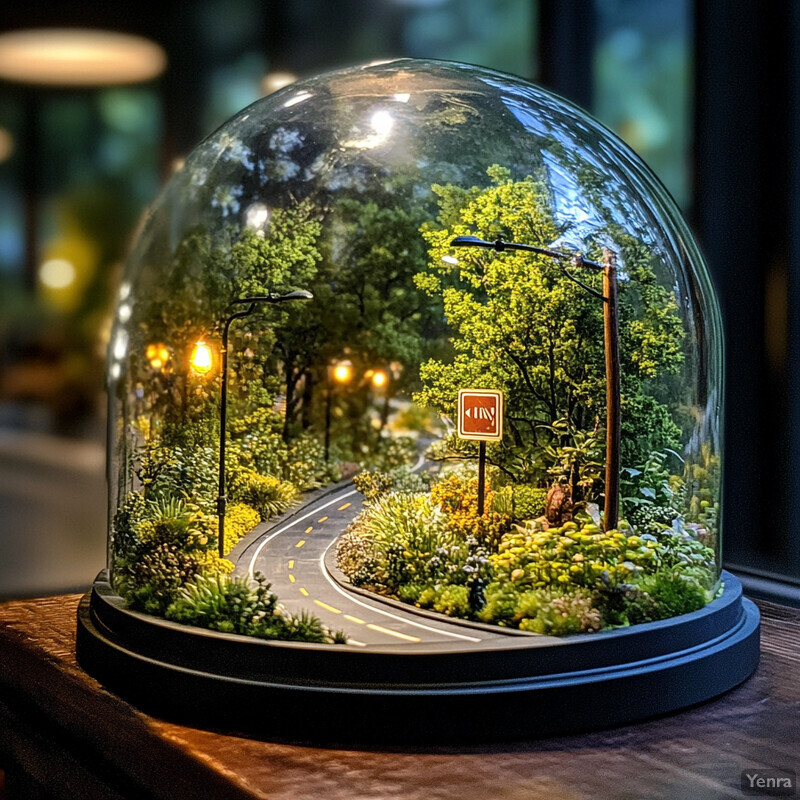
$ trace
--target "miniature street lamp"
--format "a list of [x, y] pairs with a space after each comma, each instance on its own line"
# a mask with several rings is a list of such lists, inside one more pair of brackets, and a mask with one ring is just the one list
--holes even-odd
[[200, 375], [205, 375], [211, 370], [213, 363], [211, 349], [204, 341], [198, 341], [195, 345], [190, 360], [191, 368], [196, 373]]
[[386, 372], [382, 370], [376, 370], [371, 377], [371, 381], [373, 386], [378, 389], [382, 389], [387, 386], [388, 382], [388, 377]]
[[169, 349], [162, 343], [154, 343], [147, 346], [145, 354], [151, 366], [154, 370], [159, 371], [165, 366], [170, 357]]
[[621, 428], [620, 399], [619, 332], [616, 264], [616, 256], [611, 250], [603, 249], [603, 264], [585, 259], [580, 253], [568, 254], [536, 246], [504, 241], [498, 237], [493, 243], [474, 236], [459, 236], [452, 240], [451, 245], [457, 247], [479, 247], [498, 251], [517, 250], [532, 252], [547, 256], [560, 262], [571, 262], [574, 267], [585, 267], [603, 273], [603, 289], [602, 293], [584, 283], [569, 272], [563, 264], [558, 265], [569, 279], [604, 302], [604, 335], [607, 400], [605, 501], [604, 516], [604, 529], [609, 530], [617, 526], [619, 517], [620, 445]]
[[326, 395], [325, 418], [324, 457], [326, 464], [329, 460], [331, 416], [332, 404], [333, 387], [336, 383], [343, 385], [349, 383], [353, 376], [353, 368], [352, 363], [348, 360], [343, 360], [329, 365], [326, 376]]
[[[217, 504], [217, 510], [219, 523], [218, 532], [219, 540], [218, 544], [220, 558], [224, 557], [224, 529], [227, 500], [225, 489], [225, 463], [226, 441], [227, 401], [228, 343], [230, 326], [235, 320], [251, 315], [257, 304], [271, 304], [294, 300], [310, 300], [314, 297], [308, 290], [297, 290], [278, 296], [271, 295], [246, 297], [233, 301], [228, 307], [228, 311], [237, 306], [247, 306], [244, 310], [235, 311], [227, 317], [224, 323], [221, 351], [220, 435], [219, 456], [219, 478]], [[207, 373], [211, 364], [210, 351], [204, 343], [200, 342], [196, 345], [192, 363], [195, 364], [194, 355], [198, 355], [200, 364], [204, 366]], [[209, 351], [200, 358], [200, 349], [201, 345]]]

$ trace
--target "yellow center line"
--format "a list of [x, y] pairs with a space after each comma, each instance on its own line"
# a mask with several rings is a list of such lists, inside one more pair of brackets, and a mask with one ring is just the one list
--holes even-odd
[[345, 614], [343, 619], [346, 619], [352, 622], [359, 624], [365, 624], [365, 620], [349, 615]]
[[293, 583], [296, 581], [294, 580], [296, 580], [294, 575], [290, 574], [289, 577], [289, 581]]
[[310, 533], [313, 529], [313, 526], [310, 526], [306, 528], [305, 532], [306, 534]]
[[288, 565], [289, 569], [293, 569], [294, 565], [294, 560], [289, 560]]
[[301, 587], [300, 586], [299, 591], [305, 596], [309, 596], [309, 594], [307, 590], [305, 588]]
[[372, 630], [404, 640], [412, 642], [421, 642], [420, 638], [412, 636], [388, 629], [381, 626], [369, 623], [366, 627]]
[[297, 549], [298, 548], [302, 547], [305, 543], [305, 540], [301, 540], [295, 545]]
[[339, 512], [340, 511], [344, 510], [351, 506], [351, 504], [349, 501], [338, 508]]
[[323, 602], [318, 600], [314, 600], [313, 602], [322, 608], [327, 610], [333, 613], [338, 614], [343, 613], [339, 610]]
[[318, 523], [324, 523], [330, 517], [326, 516], [324, 516], [318, 520]]

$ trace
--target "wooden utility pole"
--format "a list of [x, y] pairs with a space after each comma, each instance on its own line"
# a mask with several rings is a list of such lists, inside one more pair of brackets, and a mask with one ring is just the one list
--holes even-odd
[[604, 341], [607, 397], [605, 503], [604, 524], [605, 531], [616, 528], [619, 520], [620, 446], [621, 434], [619, 333], [616, 256], [611, 250], [603, 249], [603, 260]]

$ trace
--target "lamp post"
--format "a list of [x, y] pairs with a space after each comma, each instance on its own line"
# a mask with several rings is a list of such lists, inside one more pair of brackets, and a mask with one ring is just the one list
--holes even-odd
[[329, 459], [331, 418], [333, 387], [336, 383], [343, 384], [347, 383], [352, 379], [353, 373], [352, 363], [348, 360], [343, 360], [329, 365], [326, 374], [326, 394], [325, 417], [324, 458], [327, 465]]
[[230, 325], [236, 320], [251, 315], [258, 304], [272, 304], [294, 300], [310, 300], [314, 298], [310, 291], [299, 290], [276, 296], [270, 295], [245, 297], [234, 301], [227, 307], [229, 311], [238, 306], [246, 306], [241, 310], [234, 311], [224, 321], [221, 351], [220, 433], [219, 456], [219, 477], [217, 502], [219, 550], [220, 558], [224, 557], [224, 532], [227, 501], [225, 486], [226, 479], [225, 466], [227, 410], [228, 345]]
[[616, 256], [610, 249], [603, 249], [603, 264], [583, 258], [580, 253], [568, 254], [532, 245], [504, 241], [498, 237], [493, 243], [474, 236], [459, 236], [452, 240], [451, 245], [457, 247], [477, 247], [502, 252], [506, 250], [519, 250], [541, 254], [560, 262], [570, 262], [575, 267], [584, 267], [603, 273], [603, 291], [599, 292], [576, 277], [561, 263], [559, 267], [567, 277], [586, 291], [602, 300], [604, 304], [604, 336], [607, 422], [606, 427], [606, 465], [605, 488], [604, 527], [606, 531], [615, 528], [619, 519], [620, 443], [621, 431], [618, 296], [617, 289]]

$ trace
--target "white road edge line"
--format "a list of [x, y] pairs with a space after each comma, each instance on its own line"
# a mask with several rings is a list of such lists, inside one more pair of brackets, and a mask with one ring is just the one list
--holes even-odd
[[294, 519], [276, 531], [272, 533], [260, 543], [251, 559], [248, 570], [249, 579], [254, 579], [254, 565], [260, 553], [267, 543], [277, 536], [289, 530], [295, 525], [314, 515], [319, 511], [342, 500], [344, 498], [358, 493], [357, 489], [353, 489], [348, 492], [309, 512], [301, 517]]
[[[337, 592], [351, 601], [371, 611], [396, 620], [402, 623], [418, 627], [439, 634], [458, 639], [475, 642], [479, 642], [483, 639], [450, 632], [420, 623], [405, 619], [363, 602], [357, 599], [339, 587], [329, 575], [324, 564], [325, 557], [329, 549], [334, 543], [334, 539], [320, 556], [320, 568], [323, 575], [330, 584]], [[355, 488], [325, 504], [290, 522], [271, 534], [260, 543], [251, 559], [248, 571], [249, 578], [253, 579], [255, 562], [266, 544], [274, 538], [290, 529], [299, 522], [303, 521], [323, 509], [357, 493]], [[419, 469], [424, 462], [424, 456], [420, 456], [412, 471]]]
[[320, 569], [323, 575], [332, 587], [340, 594], [352, 602], [370, 610], [371, 611], [393, 619], [405, 624], [414, 626], [428, 631], [458, 639], [475, 642], [481, 642], [483, 639], [451, 632], [438, 628], [409, 620], [393, 614], [361, 601], [350, 594], [337, 585], [330, 575], [325, 567], [325, 558], [330, 547], [335, 543], [331, 543], [322, 554], [320, 558]]

